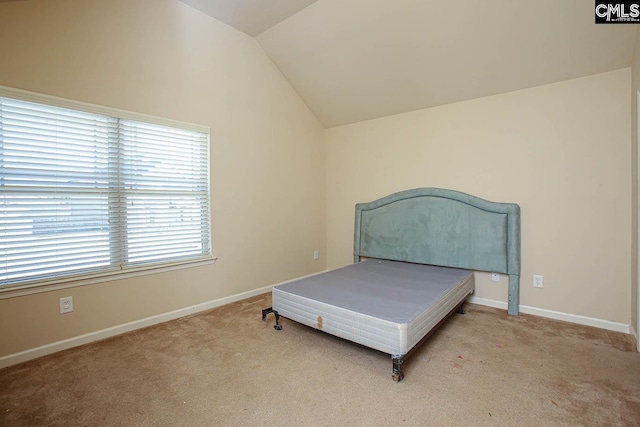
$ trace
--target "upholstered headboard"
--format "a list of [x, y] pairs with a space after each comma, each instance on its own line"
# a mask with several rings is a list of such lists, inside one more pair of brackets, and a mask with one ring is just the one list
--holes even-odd
[[369, 203], [356, 204], [354, 247], [354, 261], [358, 262], [361, 257], [384, 259], [509, 274], [508, 314], [518, 315], [520, 263], [520, 209], [517, 204], [492, 202], [460, 192], [435, 188], [419, 188], [392, 194]]

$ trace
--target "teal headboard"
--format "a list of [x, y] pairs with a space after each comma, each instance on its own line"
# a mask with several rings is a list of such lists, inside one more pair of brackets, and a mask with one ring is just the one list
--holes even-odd
[[520, 209], [517, 204], [492, 202], [457, 191], [434, 188], [419, 188], [392, 194], [369, 203], [356, 204], [354, 247], [354, 261], [358, 262], [361, 257], [384, 259], [509, 274], [508, 314], [518, 315], [520, 263]]

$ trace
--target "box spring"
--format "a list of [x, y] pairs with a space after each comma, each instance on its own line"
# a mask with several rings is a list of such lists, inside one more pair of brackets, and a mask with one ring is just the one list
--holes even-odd
[[405, 355], [448, 314], [463, 302], [474, 289], [474, 276], [472, 271], [462, 269], [370, 259], [349, 266], [274, 287], [272, 293], [273, 310], [281, 316], [334, 335], [395, 356]]

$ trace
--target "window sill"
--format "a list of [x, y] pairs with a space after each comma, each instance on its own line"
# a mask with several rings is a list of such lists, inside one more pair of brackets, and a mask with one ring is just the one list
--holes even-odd
[[0, 289], [0, 300], [51, 291], [84, 286], [97, 284], [105, 282], [127, 279], [141, 276], [161, 273], [214, 264], [218, 257], [213, 257], [212, 259], [169, 265], [145, 268], [136, 270], [131, 270], [124, 272], [119, 272], [90, 277], [64, 281], [47, 284], [37, 284], [22, 286], [15, 286], [4, 289]]

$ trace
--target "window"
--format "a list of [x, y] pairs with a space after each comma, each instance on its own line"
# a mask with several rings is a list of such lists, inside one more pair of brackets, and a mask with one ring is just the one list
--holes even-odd
[[125, 118], [126, 114], [105, 114], [85, 109], [75, 109], [3, 96], [0, 91], [0, 290], [15, 286], [48, 284], [52, 282], [188, 262], [211, 259], [208, 158], [209, 132]]

